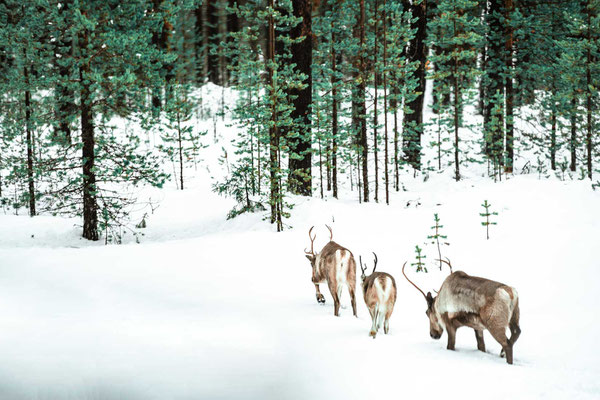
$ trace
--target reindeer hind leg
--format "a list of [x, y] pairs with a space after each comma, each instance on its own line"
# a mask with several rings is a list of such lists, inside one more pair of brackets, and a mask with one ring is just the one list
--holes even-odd
[[489, 331], [496, 341], [502, 346], [502, 350], [500, 355], [501, 357], [505, 356], [508, 364], [513, 364], [512, 344], [506, 336], [505, 326], [498, 326], [496, 327], [490, 327]]
[[519, 324], [520, 311], [519, 308], [518, 303], [517, 303], [514, 310], [509, 323], [509, 328], [511, 332], [511, 336], [509, 339], [510, 344], [513, 345], [518, 339], [521, 333], [521, 330]]
[[350, 295], [352, 308], [353, 310], [353, 314], [356, 318], [357, 316], [356, 301], [355, 290], [355, 286], [351, 284], [348, 284], [348, 290]]

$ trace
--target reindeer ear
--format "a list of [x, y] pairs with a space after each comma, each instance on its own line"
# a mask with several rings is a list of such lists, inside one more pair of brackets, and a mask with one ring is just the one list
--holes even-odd
[[306, 255], [306, 257], [308, 260], [312, 262], [314, 260], [314, 256], [310, 255]]
[[428, 305], [428, 306], [432, 306], [430, 305], [432, 304], [434, 300], [432, 296], [431, 292], [428, 292], [426, 298]]

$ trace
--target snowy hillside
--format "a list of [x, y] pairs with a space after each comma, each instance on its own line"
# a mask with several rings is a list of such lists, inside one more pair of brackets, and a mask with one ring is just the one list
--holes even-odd
[[[229, 221], [224, 218], [233, 203], [211, 192], [212, 178], [224, 173], [217, 160], [235, 132], [219, 120], [220, 139], [204, 150], [202, 166], [190, 170], [187, 190], [175, 191], [175, 184], [139, 195], [154, 198], [159, 206], [150, 216], [140, 244], [129, 238], [124, 245], [91, 244], [79, 238], [79, 221], [48, 216], [30, 217], [0, 214], [0, 399], [98, 399], [363, 399], [381, 395], [397, 398], [588, 399], [600, 397], [600, 351], [597, 344], [600, 272], [596, 249], [600, 227], [600, 193], [591, 190], [589, 181], [540, 179], [537, 174], [515, 176], [497, 184], [477, 173], [457, 183], [452, 180], [452, 171], [414, 178], [407, 172], [402, 179], [407, 191], [392, 194], [390, 204], [357, 204], [355, 194], [346, 189], [340, 199], [290, 198], [295, 206], [284, 233], [275, 233], [262, 214], [244, 215]], [[412, 279], [425, 290], [438, 290], [448, 271], [436, 268], [437, 249], [427, 241], [435, 212], [440, 216], [449, 245], [442, 247], [442, 254], [450, 259], [455, 269], [508, 284], [519, 290], [522, 334], [514, 349], [514, 366], [499, 357], [500, 347], [486, 331], [487, 353], [478, 352], [472, 329], [459, 328], [455, 352], [446, 350], [446, 334], [438, 341], [430, 339], [425, 300], [400, 274], [403, 261], [414, 262], [414, 245], [424, 248], [429, 274], [410, 272]], [[369, 338], [370, 318], [361, 294], [357, 292], [358, 318], [353, 317], [346, 292], [340, 318], [334, 317], [331, 297], [325, 284], [320, 286], [328, 302], [316, 304], [310, 266], [302, 251], [309, 245], [308, 230], [313, 224], [317, 233], [315, 248], [320, 250], [329, 237], [325, 224], [332, 226], [335, 240], [372, 265], [371, 252], [378, 253], [379, 269], [395, 276], [399, 295], [390, 324], [390, 334]], [[487, 241], [480, 214], [485, 199], [498, 214]], [[212, 126], [212, 119], [200, 123]]]

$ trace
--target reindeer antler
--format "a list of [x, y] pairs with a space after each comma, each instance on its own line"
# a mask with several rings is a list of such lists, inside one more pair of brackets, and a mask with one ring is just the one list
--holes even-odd
[[446, 260], [437, 259], [437, 261], [443, 262], [444, 263], [448, 265], [450, 269], [450, 273], [452, 274], [453, 273], [453, 269], [451, 265], [450, 261], [446, 256]]
[[359, 254], [359, 261], [361, 270], [363, 275], [364, 275], [365, 272], [367, 268], [367, 267], [366, 265], [363, 269], [362, 258]]
[[425, 298], [427, 301], [427, 297], [423, 291], [414, 283], [408, 278], [404, 271], [405, 267], [407, 262], [405, 262], [402, 268], [402, 272], [407, 281], [411, 283]]
[[305, 249], [305, 253], [308, 254], [315, 256], [314, 255], [314, 241], [316, 238], [316, 234], [313, 236], [311, 236], [312, 231], [314, 227], [315, 226], [311, 227], [308, 234], [311, 241], [311, 248], [310, 252]]
[[326, 225], [326, 226], [328, 229], [330, 233], [330, 241], [331, 241], [333, 237], [333, 233], [331, 227], [328, 226], [330, 225]]
[[374, 259], [374, 266], [372, 274], [373, 273], [374, 273], [376, 268], [378, 259], [377, 258], [376, 254], [373, 251]]

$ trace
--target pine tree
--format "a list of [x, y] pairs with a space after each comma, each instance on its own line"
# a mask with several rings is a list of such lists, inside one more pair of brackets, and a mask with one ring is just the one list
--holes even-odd
[[[441, 0], [437, 6], [435, 17], [429, 23], [433, 33], [430, 38], [438, 47], [440, 51], [438, 55], [434, 55], [431, 59], [436, 66], [433, 76], [436, 80], [443, 82], [450, 80], [452, 87], [439, 86], [438, 91], [438, 96], [444, 96], [444, 88], [452, 94], [452, 108], [449, 112], [452, 116], [452, 126], [454, 135], [454, 150], [455, 180], [460, 180], [459, 141], [459, 129], [462, 124], [462, 114], [468, 91], [478, 71], [476, 65], [477, 49], [481, 44], [481, 37], [477, 32], [478, 25], [477, 2], [468, 0], [452, 1]], [[437, 106], [443, 114], [444, 103], [442, 100]]]
[[482, 205], [483, 209], [484, 207], [484, 212], [479, 214], [481, 215], [480, 216], [484, 217], [484, 221], [480, 223], [486, 227], [486, 239], [490, 240], [489, 239], [489, 226], [491, 225], [495, 225], [498, 223], [496, 222], [492, 221], [491, 222], [490, 217], [499, 215], [497, 214], [499, 213], [490, 211], [491, 205], [487, 200], [484, 200], [484, 202]]

